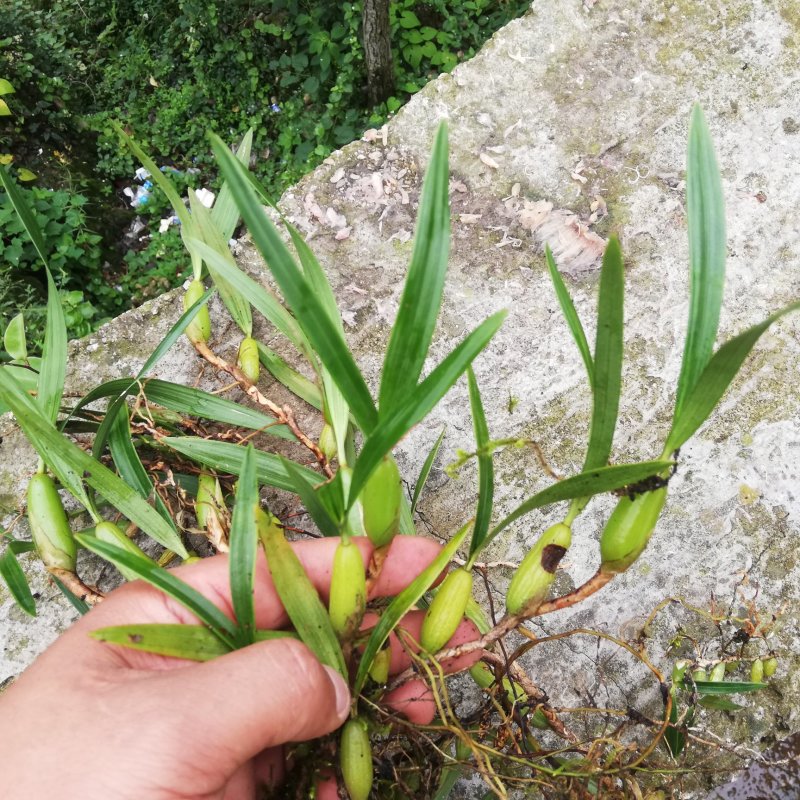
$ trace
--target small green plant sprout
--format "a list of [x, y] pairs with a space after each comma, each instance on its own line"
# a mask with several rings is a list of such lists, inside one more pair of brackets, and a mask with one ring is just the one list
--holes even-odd
[[[27, 356], [23, 318], [14, 319], [5, 330], [0, 397], [42, 459], [27, 492], [32, 543], [4, 531], [0, 572], [23, 610], [36, 612], [18, 557], [35, 551], [68, 597], [82, 611], [102, 596], [76, 574], [76, 549], [82, 547], [115, 565], [123, 578], [145, 580], [188, 609], [198, 622], [190, 625], [125, 625], [92, 632], [98, 640], [167, 656], [202, 661], [274, 637], [295, 636], [351, 683], [352, 715], [340, 733], [296, 752], [297, 773], [335, 775], [353, 800], [397, 797], [395, 781], [373, 770], [373, 755], [417, 782], [433, 741], [446, 766], [417, 791], [444, 800], [466, 765], [479, 772], [498, 796], [506, 792], [500, 777], [520, 761], [548, 786], [579, 779], [597, 791], [607, 777], [640, 768], [663, 741], [671, 759], [681, 756], [697, 697], [753, 691], [778, 668], [774, 656], [737, 655], [756, 671], [748, 684], [727, 680], [728, 655], [681, 665], [670, 683], [651, 667], [667, 695], [664, 716], [650, 750], [617, 747], [597, 762], [586, 749], [568, 757], [552, 747], [554, 736], [573, 749], [575, 737], [516, 658], [538, 643], [523, 622], [584, 601], [636, 561], [646, 547], [666, 501], [678, 450], [707, 419], [761, 333], [798, 304], [786, 308], [714, 350], [724, 277], [725, 233], [721, 189], [709, 134], [699, 107], [692, 114], [687, 170], [691, 281], [689, 322], [671, 429], [657, 459], [611, 465], [623, 369], [624, 272], [621, 244], [611, 236], [601, 264], [594, 347], [590, 344], [550, 250], [544, 260], [587, 375], [593, 408], [582, 470], [551, 483], [496, 519], [494, 452], [501, 447], [528, 447], [524, 438], [491, 439], [474, 363], [503, 323], [504, 311], [486, 318], [423, 375], [442, 302], [450, 242], [447, 127], [439, 126], [422, 189], [413, 251], [374, 397], [348, 345], [338, 307], [325, 273], [301, 234], [280, 216], [292, 250], [264, 210], [271, 200], [248, 169], [252, 137], [246, 136], [235, 152], [213, 134], [210, 141], [224, 183], [213, 209], [207, 209], [191, 191], [185, 203], [167, 177], [120, 127], [117, 133], [173, 204], [194, 269], [181, 316], [138, 372], [100, 384], [71, 406], [63, 400], [67, 337], [59, 297], [48, 271], [49, 296], [45, 344], [40, 362]], [[393, 449], [466, 373], [475, 449], [460, 452], [458, 465], [477, 460], [477, 503], [453, 524], [437, 557], [399, 593], [368, 608], [372, 591], [396, 536], [416, 534], [417, 505], [446, 433], [442, 430], [425, 459], [409, 502]], [[490, 619], [472, 596], [480, 555], [506, 528], [535, 510], [566, 503], [561, 519], [534, 538], [505, 595], [506, 615]], [[337, 537], [328, 602], [320, 597], [287, 538], [288, 523], [261, 506], [263, 486], [293, 493], [320, 535]], [[601, 534], [598, 572], [563, 597], [550, 597], [557, 569], [580, 528], [580, 515], [595, 496], [613, 491], [620, 497]], [[171, 346], [185, 334], [204, 363], [232, 378], [249, 403], [149, 376]], [[172, 560], [195, 560], [195, 551], [228, 552], [232, 617], [163, 567]], [[492, 727], [457, 718], [447, 697], [445, 671], [469, 671], [501, 723], [502, 735], [492, 740]], [[411, 679], [428, 681], [440, 719], [421, 733], [392, 715], [384, 699]], [[264, 557], [291, 624], [283, 631], [257, 629], [254, 605], [256, 565]], [[281, 296], [240, 270], [227, 245], [241, 217]], [[207, 300], [216, 292], [243, 335], [233, 363], [219, 354]], [[17, 187], [1, 167], [0, 178], [45, 266], [48, 256], [40, 233]], [[286, 359], [260, 341], [253, 325], [256, 315], [295, 352]], [[66, 493], [88, 512], [93, 527], [74, 533], [61, 503]], [[296, 396], [288, 406], [268, 396], [262, 369]], [[515, 629], [532, 639], [511, 655], [496, 645]], [[148, 557], [127, 534], [137, 532], [164, 548], [157, 560]], [[414, 667], [391, 675], [398, 641]], [[91, 453], [74, 444], [75, 432], [92, 435]], [[416, 620], [419, 642], [406, 629], [406, 620]], [[313, 436], [297, 421], [316, 418]], [[427, 753], [409, 766], [404, 753]], [[502, 607], [502, 596], [491, 596], [493, 611]], [[465, 618], [478, 630], [464, 637]]]

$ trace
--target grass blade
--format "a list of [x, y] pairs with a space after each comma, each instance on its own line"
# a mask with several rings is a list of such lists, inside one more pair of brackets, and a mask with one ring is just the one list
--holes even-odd
[[410, 511], [412, 515], [416, 509], [417, 504], [425, 484], [428, 478], [444, 438], [446, 430], [444, 426], [433, 446], [429, 452], [422, 467], [413, 492]]
[[151, 585], [157, 588], [187, 609], [209, 628], [219, 640], [231, 649], [235, 647], [237, 636], [236, 626], [218, 607], [189, 585], [147, 558], [87, 535], [76, 534], [76, 540], [84, 547], [120, 568], [126, 569]]
[[[206, 627], [194, 625], [157, 623], [145, 623], [106, 627], [91, 631], [89, 636], [98, 641], [152, 654], [200, 662], [204, 662], [231, 652], [232, 648], [226, 645]], [[255, 642], [272, 640], [282, 638], [297, 638], [293, 633], [285, 631], [255, 630], [253, 638]]]
[[776, 321], [788, 313], [800, 309], [800, 301], [790, 305], [772, 315], [762, 322], [752, 327], [725, 343], [713, 356], [696, 382], [692, 391], [687, 395], [681, 410], [673, 420], [673, 426], [665, 446], [665, 452], [673, 452], [684, 444], [708, 418], [736, 375], [742, 364], [761, 335]]
[[478, 453], [478, 502], [474, 525], [468, 554], [471, 559], [480, 550], [488, 532], [492, 514], [494, 491], [494, 469], [492, 453], [485, 450], [489, 440], [489, 433], [479, 388], [473, 371], [470, 365], [467, 369], [470, 402], [476, 446]]
[[281, 303], [275, 294], [242, 271], [231, 257], [224, 256], [199, 239], [191, 238], [187, 241], [202, 258], [232, 289], [247, 297], [252, 305], [278, 330], [283, 333], [300, 353], [311, 360], [313, 356], [307, 340], [297, 322]]
[[365, 684], [373, 658], [383, 646], [391, 632], [405, 615], [410, 611], [448, 565], [463, 541], [472, 522], [470, 521], [451, 539], [432, 563], [413, 581], [395, 597], [384, 611], [371, 633], [360, 661], [353, 691], [357, 696]]
[[24, 612], [31, 616], [36, 616], [36, 605], [25, 575], [16, 558], [15, 552], [8, 546], [0, 560], [0, 574], [7, 584], [10, 594]]
[[229, 539], [230, 546], [229, 563], [232, 604], [239, 628], [238, 644], [245, 645], [254, 642], [255, 624], [254, 588], [258, 536], [256, 528], [256, 510], [258, 506], [258, 486], [256, 480], [254, 449], [252, 445], [248, 445], [245, 451], [241, 474], [238, 483]]
[[281, 462], [293, 485], [293, 491], [299, 495], [305, 509], [324, 536], [339, 536], [341, 532], [341, 525], [329, 512], [328, 507], [319, 497], [315, 488], [306, 479], [298, 465], [287, 459], [281, 457]]
[[564, 316], [584, 362], [590, 387], [594, 388], [594, 363], [585, 333], [570, 295], [556, 264], [548, 244], [545, 251], [548, 268], [555, 291]]
[[259, 533], [267, 558], [269, 570], [281, 601], [295, 629], [302, 640], [322, 663], [335, 669], [347, 680], [348, 673], [341, 647], [331, 624], [328, 613], [311, 581], [280, 527], [274, 523], [267, 526], [260, 526]]
[[84, 615], [90, 610], [90, 606], [81, 598], [77, 596], [55, 575], [50, 575], [50, 579], [55, 583], [57, 587], [73, 607], [79, 614]]
[[133, 443], [127, 410], [117, 415], [116, 423], [112, 426], [109, 437], [109, 446], [115, 467], [124, 481], [135, 489], [143, 499], [148, 500], [152, 495], [154, 499], [154, 504], [158, 512], [174, 531], [176, 536], [180, 535], [170, 511], [158, 493], [154, 491], [153, 484], [141, 461]]
[[691, 276], [689, 321], [676, 397], [675, 416], [679, 417], [687, 398], [710, 359], [716, 338], [724, 285], [726, 249], [725, 210], [721, 183], [712, 141], [700, 106], [695, 104], [690, 125], [686, 177], [687, 211]]
[[279, 356], [273, 351], [258, 340], [257, 344], [261, 363], [272, 375], [276, 379], [293, 393], [315, 408], [321, 410], [323, 406], [322, 396], [318, 386], [306, 377], [292, 368]]
[[[198, 199], [194, 190], [189, 189], [188, 193], [191, 211], [195, 226], [194, 231], [212, 249], [235, 266], [235, 261], [230, 251], [227, 239], [222, 236], [209, 211]], [[206, 262], [210, 276], [217, 287], [221, 299], [228, 310], [232, 318], [246, 336], [252, 336], [252, 316], [249, 301], [227, 282], [217, 271], [214, 265]]]
[[41, 413], [35, 406], [27, 404], [17, 391], [9, 390], [4, 382], [0, 382], [0, 398], [11, 408], [18, 423], [29, 440], [41, 457], [45, 458], [64, 486], [82, 502], [89, 503], [77, 477], [79, 487], [75, 486], [76, 476], [80, 476], [97, 492], [107, 500], [126, 517], [156, 541], [184, 558], [188, 553], [174, 530], [137, 492], [106, 467], [63, 436]]
[[319, 299], [294, 261], [275, 228], [264, 213], [245, 170], [217, 137], [212, 137], [212, 146], [223, 174], [230, 183], [232, 191], [255, 244], [265, 259], [288, 304], [291, 308], [322, 363], [328, 370], [346, 399], [359, 426], [366, 432], [372, 431], [377, 421], [377, 413], [366, 383], [353, 358], [340, 331], [325, 310], [325, 304]]
[[380, 461], [408, 431], [428, 414], [488, 343], [499, 328], [507, 314], [504, 310], [488, 318], [461, 342], [413, 391], [388, 417], [382, 419], [378, 427], [367, 440], [356, 462], [348, 499], [348, 510], [352, 505], [370, 474]]
[[179, 339], [202, 306], [206, 304], [216, 290], [212, 286], [188, 309], [183, 313], [147, 359], [138, 373], [136, 378], [142, 378], [155, 367], [171, 348], [174, 343]]
[[636, 483], [666, 470], [673, 466], [673, 462], [660, 460], [639, 463], [618, 465], [599, 468], [584, 472], [553, 484], [524, 501], [490, 531], [484, 546], [488, 545], [495, 537], [511, 523], [533, 510], [561, 501], [590, 496], [615, 490], [627, 485]]
[[[211, 218], [220, 232], [225, 244], [232, 238], [239, 219], [239, 213], [229, 186], [226, 182], [222, 187], [216, 200], [211, 210]], [[251, 127], [245, 134], [236, 151], [236, 157], [245, 167], [249, 166], [253, 137], [253, 131]]]
[[66, 323], [59, 293], [48, 268], [45, 267], [48, 289], [46, 324], [38, 386], [38, 401], [46, 417], [53, 423], [57, 419], [66, 376], [67, 346]]
[[739, 694], [749, 693], [761, 690], [767, 688], [769, 684], [765, 683], [724, 681], [717, 682], [703, 681], [685, 681], [682, 687], [688, 690], [696, 690], [699, 695], [716, 695]]
[[[159, 441], [174, 450], [218, 472], [236, 475], [241, 474], [245, 449], [240, 445], [203, 439], [198, 437], [165, 437]], [[258, 450], [255, 453], [257, 478], [259, 483], [294, 492], [295, 485], [289, 476], [279, 456]], [[317, 473], [305, 467], [295, 465], [297, 470], [311, 486], [316, 485], [324, 478]]]
[[448, 262], [450, 238], [450, 216], [448, 190], [449, 175], [447, 125], [443, 121], [439, 126], [426, 176], [423, 185], [417, 222], [414, 247], [398, 311], [384, 359], [379, 398], [380, 417], [390, 415], [417, 385], [430, 344], [439, 312]]
[[593, 407], [590, 438], [583, 471], [607, 465], [618, 416], [623, 358], [623, 327], [624, 269], [619, 242], [616, 237], [611, 237], [604, 252], [599, 291], [596, 341], [594, 354]]

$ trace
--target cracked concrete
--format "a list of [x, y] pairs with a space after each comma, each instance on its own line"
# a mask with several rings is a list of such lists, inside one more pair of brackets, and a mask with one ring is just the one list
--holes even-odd
[[[481, 319], [504, 307], [510, 312], [504, 327], [475, 365], [493, 438], [528, 437], [538, 441], [551, 467], [561, 474], [575, 473], [582, 462], [591, 410], [582, 365], [559, 311], [542, 256], [544, 241], [554, 247], [591, 341], [599, 252], [611, 231], [620, 234], [626, 261], [626, 367], [614, 462], [657, 457], [668, 429], [688, 309], [684, 174], [687, 125], [692, 103], [702, 102], [717, 149], [727, 205], [729, 260], [720, 342], [800, 297], [800, 172], [800, 15], [793, 0], [628, 3], [538, 0], [528, 15], [499, 31], [474, 59], [428, 85], [386, 127], [341, 150], [282, 197], [281, 208], [303, 230], [330, 277], [343, 311], [348, 339], [373, 389], [409, 258], [420, 183], [437, 122], [449, 120], [451, 149], [452, 254], [445, 301], [429, 363], [434, 364]], [[783, 610], [772, 639], [745, 652], [775, 647], [782, 664], [772, 687], [735, 716], [703, 711], [700, 724], [749, 753], [800, 727], [798, 658], [800, 574], [796, 544], [799, 530], [800, 398], [796, 389], [800, 320], [790, 316], [766, 333], [709, 422], [684, 448], [662, 520], [647, 551], [634, 567], [581, 607], [534, 624], [542, 634], [589, 626], [621, 638], [634, 638], [653, 607], [669, 596], [708, 610], [712, 602], [739, 615], [753, 596], [764, 616]], [[558, 642], [538, 646], [528, 661], [538, 682], [560, 703], [634, 704], [643, 713], [658, 715], [658, 689], [647, 670], [606, 641], [576, 636], [570, 661]], [[445, 536], [463, 523], [475, 498], [474, 470], [465, 467], [458, 480], [449, 480], [441, 468], [472, 441], [466, 389], [462, 382], [401, 444], [398, 455], [405, 477], [412, 482], [442, 425], [447, 424], [446, 442], [421, 506], [427, 528]], [[70, 390], [79, 394], [98, 381], [133, 371], [180, 313], [174, 293], [127, 315], [71, 348]], [[73, 616], [31, 566], [40, 594], [40, 618], [24, 621], [2, 593], [0, 680], [18, 674]], [[649, 653], [668, 674], [673, 658], [695, 654], [690, 637], [698, 637], [701, 658], [713, 659], [729, 628], [721, 631], [693, 612], [672, 603], [650, 625]], [[598, 498], [575, 525], [575, 540], [556, 585], [565, 591], [587, 579], [597, 567], [597, 537], [614, 499]], [[496, 456], [498, 516], [549, 482], [530, 450], [507, 449]], [[0, 502], [7, 513], [18, 507], [33, 458], [8, 420], [3, 419]], [[486, 560], [518, 561], [541, 529], [564, 514], [562, 507], [526, 517], [490, 546]], [[199, 367], [187, 343], [178, 343], [156, 374], [192, 382]], [[684, 798], [721, 779], [698, 774], [674, 785]], [[264, 272], [260, 258], [245, 238], [239, 260], [251, 270]], [[510, 573], [498, 567], [490, 575], [500, 597]], [[214, 344], [223, 353], [236, 345], [230, 326]], [[718, 765], [737, 766], [737, 758], [720, 757]]]

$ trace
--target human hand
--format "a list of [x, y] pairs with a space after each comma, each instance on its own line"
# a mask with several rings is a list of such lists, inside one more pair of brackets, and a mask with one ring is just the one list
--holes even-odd
[[[350, 708], [350, 690], [337, 672], [321, 665], [305, 646], [294, 639], [267, 640], [201, 664], [103, 644], [86, 636], [94, 628], [135, 623], [198, 623], [191, 613], [154, 588], [138, 580], [120, 588], [67, 631], [0, 698], [0, 796], [8, 800], [42, 798], [185, 800], [189, 798], [236, 800], [255, 798], [258, 785], [279, 783], [286, 768], [281, 744], [317, 738], [340, 727]], [[371, 596], [395, 596], [438, 555], [438, 545], [422, 537], [395, 537]], [[173, 573], [202, 593], [232, 618], [227, 557], [222, 555], [175, 569]], [[293, 543], [296, 554], [322, 597], [326, 602], [337, 538]], [[420, 681], [410, 681], [384, 696], [384, 704], [420, 725], [432, 720], [435, 709], [429, 689]], [[260, 629], [278, 629], [289, 624], [263, 558], [258, 563], [255, 585], [256, 623]], [[395, 636], [391, 636], [391, 673], [397, 674], [410, 665], [411, 658]], [[423, 612], [410, 612], [401, 625], [418, 640]], [[453, 645], [477, 637], [475, 627], [465, 620], [451, 641]], [[368, 539], [355, 539], [367, 564], [373, 550]], [[478, 658], [475, 653], [450, 667], [462, 668]]]

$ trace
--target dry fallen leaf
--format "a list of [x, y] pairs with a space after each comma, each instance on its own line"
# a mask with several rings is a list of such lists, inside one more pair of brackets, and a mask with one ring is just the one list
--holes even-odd
[[484, 164], [493, 169], [499, 169], [499, 164], [492, 157], [482, 151], [479, 156], [480, 159]]
[[466, 224], [473, 224], [477, 222], [482, 218], [482, 214], [475, 214], [463, 213], [459, 215], [459, 222]]
[[554, 209], [551, 202], [543, 200], [535, 202], [526, 201], [523, 208], [519, 213], [519, 223], [533, 233], [537, 241], [542, 245], [549, 245], [560, 269], [572, 277], [597, 267], [605, 249], [606, 241], [595, 233], [572, 212], [566, 209]]

